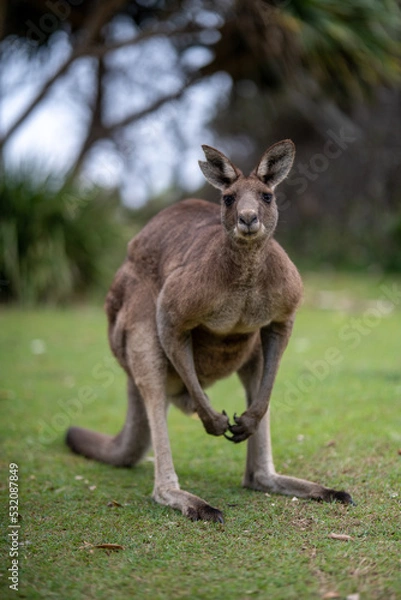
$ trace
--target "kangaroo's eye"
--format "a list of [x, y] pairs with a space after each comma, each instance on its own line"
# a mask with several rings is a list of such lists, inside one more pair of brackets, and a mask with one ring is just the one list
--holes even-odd
[[225, 204], [226, 207], [230, 207], [234, 202], [235, 200], [235, 196], [230, 194], [229, 195], [225, 195], [223, 196], [223, 200]]
[[273, 194], [271, 193], [262, 193], [262, 198], [264, 202], [269, 203], [271, 202], [273, 198]]

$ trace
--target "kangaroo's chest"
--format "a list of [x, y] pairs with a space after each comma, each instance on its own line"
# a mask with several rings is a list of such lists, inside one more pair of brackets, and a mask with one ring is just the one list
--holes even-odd
[[248, 290], [238, 290], [226, 295], [222, 300], [217, 303], [203, 321], [202, 325], [210, 331], [218, 335], [245, 334], [254, 332], [263, 327], [268, 325], [274, 318], [274, 314], [271, 299], [266, 291], [257, 288]]

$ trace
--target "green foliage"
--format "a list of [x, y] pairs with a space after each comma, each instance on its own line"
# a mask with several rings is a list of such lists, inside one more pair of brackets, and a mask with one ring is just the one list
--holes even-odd
[[319, 269], [323, 266], [341, 270], [390, 273], [399, 273], [401, 269], [401, 212], [396, 209], [387, 208], [385, 215], [382, 210], [367, 216], [362, 202], [352, 206], [348, 213], [338, 214], [331, 214], [327, 217], [320, 216], [318, 227], [307, 218], [300, 218], [296, 237], [292, 229], [286, 230], [282, 228], [276, 237], [293, 258], [298, 266], [308, 269]]
[[118, 261], [123, 258], [121, 226], [117, 223], [117, 205], [114, 199], [97, 189], [92, 189], [84, 193], [74, 188], [58, 190], [51, 179], [36, 179], [33, 173], [12, 173], [4, 177], [0, 184], [0, 267], [1, 291], [0, 300], [15, 301], [27, 304], [42, 303], [62, 303], [95, 287], [104, 287], [106, 279], [110, 280], [116, 262], [114, 258], [116, 249], [120, 249]]
[[399, 82], [401, 74], [399, 30], [401, 23], [401, 10], [397, 0], [387, 0], [383, 2], [372, 2], [372, 0], [343, 1], [323, 0], [294, 0], [283, 7], [283, 25], [298, 35], [298, 43], [303, 65], [309, 78], [313, 79], [330, 96], [337, 100], [360, 97], [369, 92], [382, 82]]

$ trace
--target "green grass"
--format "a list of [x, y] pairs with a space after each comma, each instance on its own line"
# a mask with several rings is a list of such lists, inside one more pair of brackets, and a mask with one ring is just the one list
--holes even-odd
[[[249, 491], [240, 487], [246, 447], [206, 435], [199, 421], [171, 409], [169, 423], [174, 460], [182, 487], [203, 497], [224, 511], [226, 525], [187, 521], [179, 512], [155, 504], [150, 498], [153, 482], [153, 463], [148, 459], [132, 470], [111, 468], [71, 454], [63, 443], [64, 430], [73, 423], [112, 433], [120, 429], [125, 415], [125, 378], [108, 353], [105, 319], [101, 307], [27, 311], [4, 309], [0, 312], [1, 494], [1, 598], [108, 599], [262, 599], [279, 600], [324, 598], [329, 592], [337, 592], [340, 599], [359, 592], [361, 599], [401, 599], [400, 522], [401, 375], [400, 364], [401, 298], [401, 281], [387, 283], [392, 294], [384, 303], [380, 280], [357, 277], [307, 277], [306, 300], [298, 315], [294, 333], [282, 364], [273, 395], [273, 444], [278, 471], [316, 480], [351, 492], [358, 506], [326, 505]], [[19, 464], [20, 562], [19, 592], [8, 589], [9, 543], [7, 536], [7, 474], [10, 461]], [[210, 390], [217, 409], [226, 409], [230, 415], [243, 408], [242, 390], [234, 377]], [[117, 552], [83, 546], [87, 544], [115, 543], [125, 548]], [[331, 532], [352, 536], [348, 543], [328, 538]], [[112, 499], [123, 506], [107, 506]]]

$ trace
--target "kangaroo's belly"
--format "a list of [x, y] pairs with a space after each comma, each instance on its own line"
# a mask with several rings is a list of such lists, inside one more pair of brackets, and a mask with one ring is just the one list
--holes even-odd
[[220, 336], [201, 328], [197, 328], [192, 333], [192, 341], [195, 366], [198, 378], [202, 386], [209, 385], [218, 380], [226, 377], [237, 371], [247, 362], [260, 340], [259, 331], [250, 333], [233, 334]]

